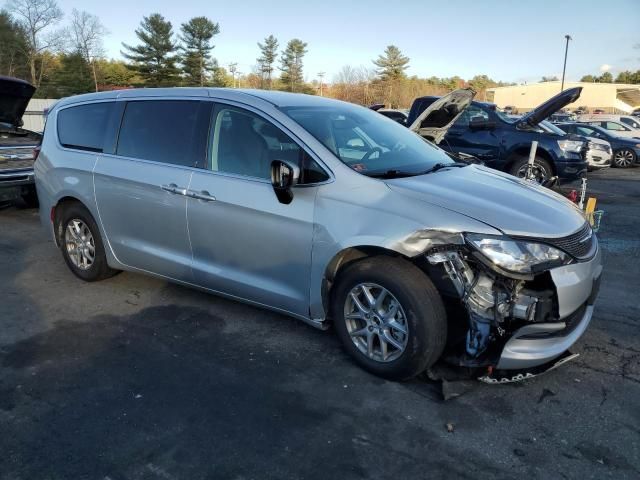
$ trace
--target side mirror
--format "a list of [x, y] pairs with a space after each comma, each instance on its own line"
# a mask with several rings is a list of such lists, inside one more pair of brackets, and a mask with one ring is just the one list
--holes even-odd
[[482, 116], [475, 116], [470, 119], [469, 123], [469, 127], [473, 130], [490, 129], [495, 127], [495, 123], [490, 121]]
[[300, 177], [300, 170], [298, 166], [286, 161], [280, 160], [274, 160], [271, 164], [271, 182], [275, 193], [279, 201], [284, 204], [290, 204], [293, 198], [292, 187], [298, 184]]

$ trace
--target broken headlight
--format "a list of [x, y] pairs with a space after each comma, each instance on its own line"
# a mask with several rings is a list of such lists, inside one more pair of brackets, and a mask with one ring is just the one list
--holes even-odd
[[505, 270], [521, 274], [529, 274], [569, 263], [572, 259], [569, 255], [562, 251], [549, 245], [510, 239], [509, 237], [494, 237], [467, 233], [466, 238], [473, 247], [494, 265]]

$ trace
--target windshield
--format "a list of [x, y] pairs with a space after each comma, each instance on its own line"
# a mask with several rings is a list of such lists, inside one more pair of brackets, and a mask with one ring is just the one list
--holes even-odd
[[545, 120], [545, 121], [540, 122], [540, 127], [544, 130], [548, 132], [563, 136], [565, 136], [566, 132], [559, 128], [557, 126], [550, 122]]
[[344, 104], [316, 107], [286, 107], [281, 109], [304, 128], [327, 148], [334, 153], [337, 158], [357, 172], [367, 175], [377, 175], [387, 173], [391, 176], [398, 175], [414, 175], [423, 173], [437, 165], [454, 163], [445, 152], [403, 126], [374, 111], [354, 105]]
[[514, 115], [499, 111], [500, 110], [495, 110], [495, 114], [502, 120], [508, 123], [513, 123], [520, 118], [520, 115]]

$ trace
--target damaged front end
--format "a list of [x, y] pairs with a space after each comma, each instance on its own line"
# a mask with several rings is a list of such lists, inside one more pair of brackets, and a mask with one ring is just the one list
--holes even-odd
[[480, 371], [483, 378], [491, 379], [494, 372], [510, 373], [538, 369], [560, 358], [585, 330], [590, 320], [601, 269], [597, 242], [591, 231], [583, 228], [581, 250], [573, 255], [559, 248], [544, 243], [519, 240], [506, 237], [481, 237], [465, 235], [465, 244], [441, 245], [432, 248], [425, 253], [423, 266], [445, 299], [450, 314], [448, 343], [444, 358], [447, 363]]

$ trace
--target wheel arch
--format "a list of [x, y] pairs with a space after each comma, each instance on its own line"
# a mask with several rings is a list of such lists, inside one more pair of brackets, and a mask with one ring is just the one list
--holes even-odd
[[[509, 173], [515, 161], [523, 157], [528, 158], [530, 151], [530, 145], [520, 145], [509, 152], [507, 156], [507, 162], [505, 165], [505, 171]], [[557, 175], [557, 171], [555, 162], [553, 156], [545, 149], [539, 146], [536, 151], [536, 155], [542, 158], [548, 162], [551, 167], [553, 175]]]
[[325, 267], [321, 288], [322, 294], [322, 305], [326, 315], [330, 311], [329, 306], [331, 295], [331, 291], [337, 277], [342, 270], [349, 265], [360, 260], [377, 256], [400, 257], [411, 261], [411, 259], [397, 251], [385, 247], [370, 245], [358, 245], [344, 248], [335, 254]]
[[54, 233], [54, 238], [57, 246], [60, 247], [60, 236], [61, 232], [57, 228], [59, 218], [61, 213], [66, 206], [73, 204], [79, 204], [90, 212], [93, 217], [93, 214], [89, 208], [82, 200], [77, 197], [70, 195], [66, 195], [59, 198], [55, 203], [52, 208], [51, 219], [53, 223]]

